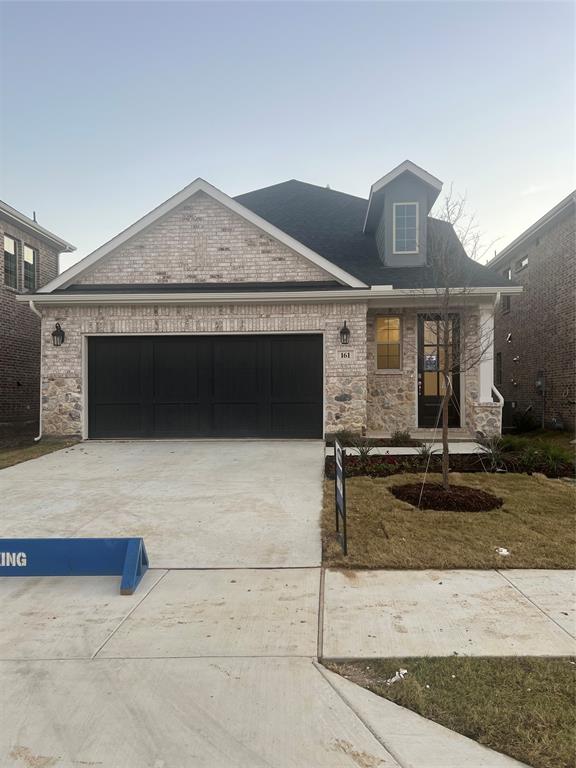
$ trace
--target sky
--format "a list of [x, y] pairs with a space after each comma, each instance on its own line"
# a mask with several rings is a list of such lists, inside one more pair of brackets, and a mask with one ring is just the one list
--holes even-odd
[[0, 198], [29, 216], [36, 210], [38, 222], [77, 246], [76, 253], [62, 257], [62, 267], [70, 266], [199, 176], [232, 196], [293, 178], [367, 198], [371, 184], [405, 159], [414, 161], [467, 198], [468, 212], [475, 214], [486, 244], [498, 251], [576, 187], [574, 146], [575, 88], [575, 4], [551, 2], [273, 2], [44, 2], [0, 2], [0, 81], [1, 87]]

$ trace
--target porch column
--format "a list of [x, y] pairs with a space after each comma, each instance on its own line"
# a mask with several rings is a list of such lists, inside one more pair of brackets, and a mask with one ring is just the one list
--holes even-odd
[[480, 324], [479, 332], [480, 340], [480, 348], [483, 352], [479, 365], [479, 403], [493, 403], [492, 392], [494, 365], [494, 311], [492, 306], [482, 306], [480, 309], [480, 316], [479, 320]]

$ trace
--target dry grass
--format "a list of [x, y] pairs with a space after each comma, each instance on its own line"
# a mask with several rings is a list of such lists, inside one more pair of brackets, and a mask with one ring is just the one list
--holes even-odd
[[[521, 474], [470, 474], [452, 474], [452, 482], [483, 489], [504, 499], [502, 507], [488, 512], [462, 513], [458, 512], [422, 511], [395, 498], [387, 489], [393, 485], [421, 480], [423, 476], [414, 474], [393, 475], [386, 478], [355, 477], [346, 480], [347, 500], [348, 555], [344, 557], [334, 537], [334, 482], [326, 480], [322, 523], [324, 564], [330, 566], [376, 568], [575, 568], [576, 562], [575, 488], [565, 481]], [[496, 547], [504, 547], [510, 551], [510, 556], [498, 555]]]
[[37, 443], [33, 443], [33, 438], [22, 438], [16, 441], [6, 441], [0, 447], [0, 470], [20, 463], [35, 458], [69, 447], [79, 442], [79, 439], [44, 438]]
[[[343, 664], [325, 664], [331, 669], [378, 694], [485, 745], [537, 768], [574, 768], [576, 751], [576, 712], [574, 704], [576, 689], [576, 662], [566, 658], [463, 658], [447, 657], [373, 660]], [[409, 671], [404, 679], [388, 687], [384, 681], [402, 667]]]

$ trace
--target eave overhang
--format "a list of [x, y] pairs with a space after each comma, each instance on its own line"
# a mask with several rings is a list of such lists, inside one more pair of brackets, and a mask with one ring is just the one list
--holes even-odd
[[[79, 305], [95, 305], [190, 304], [194, 305], [237, 304], [319, 303], [319, 302], [342, 303], [353, 301], [373, 302], [385, 299], [389, 300], [422, 299], [429, 301], [434, 297], [442, 295], [442, 291], [431, 288], [425, 289], [395, 289], [391, 286], [372, 286], [371, 288], [351, 289], [347, 290], [295, 291], [195, 293], [150, 293], [144, 294], [122, 293], [85, 293], [21, 294], [17, 296], [17, 301], [31, 303], [37, 306], [48, 305], [60, 306]], [[498, 287], [452, 288], [451, 293], [454, 300], [475, 301], [484, 297], [489, 298], [501, 294], [511, 295], [521, 293], [522, 286]]]

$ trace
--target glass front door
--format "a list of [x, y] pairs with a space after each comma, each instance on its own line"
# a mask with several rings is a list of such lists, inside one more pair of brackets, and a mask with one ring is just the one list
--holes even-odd
[[458, 315], [450, 315], [448, 320], [444, 322], [438, 315], [427, 314], [418, 316], [418, 427], [441, 426], [440, 410], [447, 390], [446, 373], [448, 378], [448, 387], [452, 392], [449, 404], [449, 426], [453, 428], [460, 426], [460, 376], [458, 368], [459, 335], [460, 335]]

